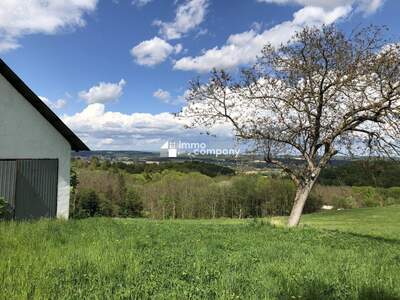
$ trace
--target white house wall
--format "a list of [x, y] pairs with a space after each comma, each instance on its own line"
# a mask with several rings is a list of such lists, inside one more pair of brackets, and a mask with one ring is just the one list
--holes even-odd
[[57, 217], [68, 218], [69, 209], [70, 187], [70, 171], [71, 147], [69, 143], [39, 112], [0, 74], [0, 159], [59, 159], [58, 184], [58, 188]]

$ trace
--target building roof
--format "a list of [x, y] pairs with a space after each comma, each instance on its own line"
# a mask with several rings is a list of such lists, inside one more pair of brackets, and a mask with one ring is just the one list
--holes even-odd
[[31, 90], [11, 69], [0, 57], [0, 72], [19, 93], [58, 131], [70, 144], [73, 151], [88, 151], [90, 150], [81, 139], [74, 134], [53, 111]]

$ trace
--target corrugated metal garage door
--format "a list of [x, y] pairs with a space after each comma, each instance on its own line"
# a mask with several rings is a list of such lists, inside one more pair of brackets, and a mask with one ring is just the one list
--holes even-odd
[[19, 160], [17, 163], [17, 184], [16, 191], [15, 214], [15, 219], [27, 219], [45, 217], [56, 217], [57, 195], [58, 171], [58, 160]]
[[28, 219], [44, 217], [55, 217], [57, 208], [58, 160], [52, 159], [45, 159], [41, 160], [29, 160], [1, 161], [0, 168], [0, 174], [4, 174], [0, 178], [0, 186], [9, 199], [15, 198], [13, 202], [9, 201], [13, 203], [15, 219]]

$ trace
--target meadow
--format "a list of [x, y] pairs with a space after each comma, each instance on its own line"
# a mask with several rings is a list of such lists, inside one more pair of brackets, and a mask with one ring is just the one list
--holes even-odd
[[366, 208], [304, 215], [302, 228], [289, 229], [271, 224], [284, 220], [279, 218], [246, 220], [228, 219], [204, 220], [168, 220], [92, 218], [81, 220], [45, 220], [26, 222], [0, 222], [0, 299], [227, 299], [400, 299], [400, 205], [382, 208]]

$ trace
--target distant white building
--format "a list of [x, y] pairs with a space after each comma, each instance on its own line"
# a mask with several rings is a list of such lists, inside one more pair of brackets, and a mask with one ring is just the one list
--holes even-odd
[[151, 165], [156, 164], [154, 165], [158, 165], [161, 163], [158, 161], [147, 161], [146, 159], [145, 164]]
[[321, 209], [326, 210], [331, 210], [335, 207], [334, 206], [328, 205], [323, 205], [321, 208]]
[[24, 219], [44, 217], [61, 217], [68, 218], [70, 193], [70, 171], [71, 151], [90, 150], [39, 98], [0, 58], [0, 196], [6, 199], [13, 209], [14, 219]]

